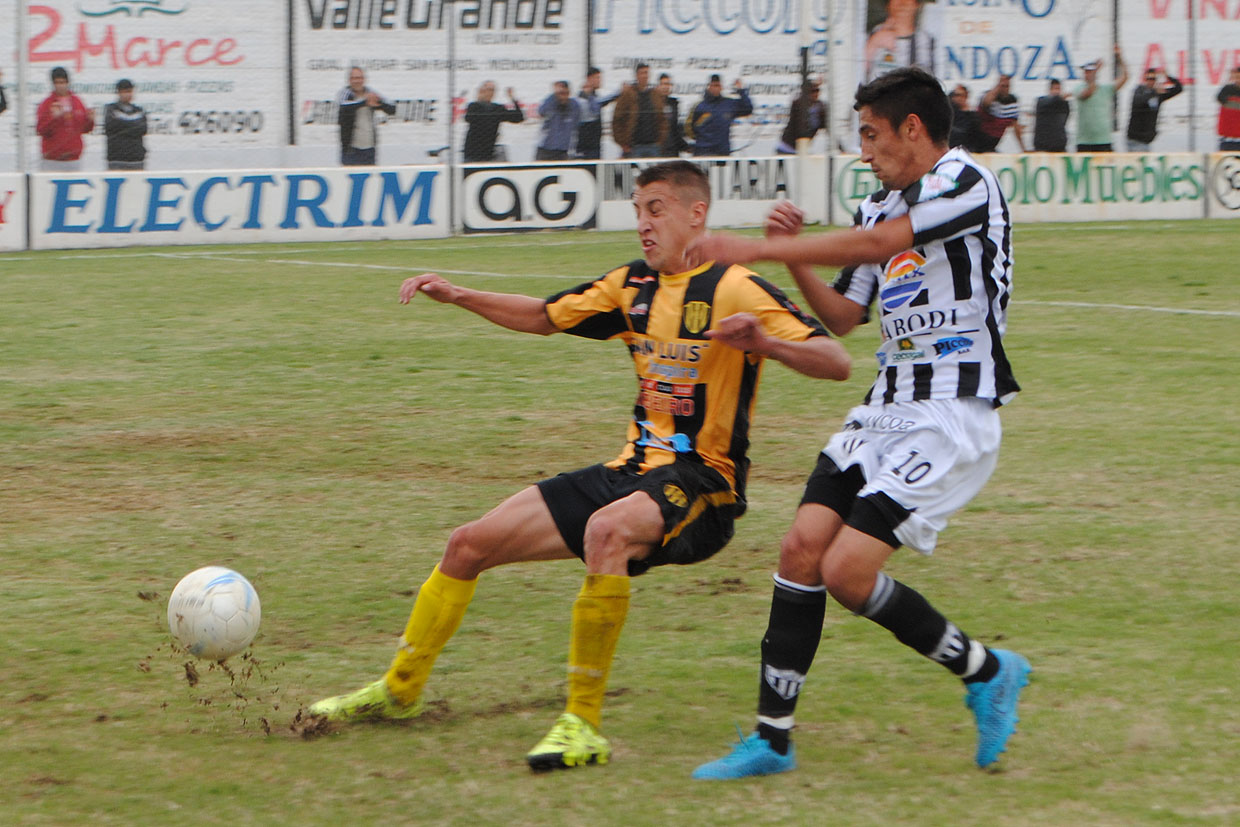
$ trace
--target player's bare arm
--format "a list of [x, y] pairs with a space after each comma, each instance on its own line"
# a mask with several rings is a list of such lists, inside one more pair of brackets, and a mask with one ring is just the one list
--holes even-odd
[[819, 235], [800, 237], [779, 236], [763, 239], [758, 239], [726, 234], [711, 234], [690, 242], [687, 253], [691, 267], [711, 260], [740, 264], [762, 261], [779, 261], [790, 265], [797, 264], [841, 267], [884, 263], [894, 256], [911, 248], [913, 244], [913, 232], [909, 216], [902, 216], [865, 230], [837, 230]]
[[405, 280], [400, 287], [400, 304], [407, 304], [420, 292], [439, 302], [456, 305], [477, 314], [498, 325], [515, 331], [547, 335], [559, 331], [546, 316], [544, 300], [530, 296], [480, 291], [454, 284], [436, 273], [425, 273]]
[[813, 378], [845, 380], [850, 376], [851, 357], [838, 341], [822, 336], [798, 342], [783, 339], [766, 334], [759, 319], [751, 313], [738, 313], [723, 319], [717, 327], [707, 332], [707, 337], [743, 351], [770, 357], [798, 372]]
[[[852, 331], [865, 318], [865, 308], [842, 295], [823, 279], [818, 277], [810, 265], [798, 264], [788, 264], [788, 269], [804, 299], [816, 316], [833, 335], [842, 336]], [[765, 225], [765, 234], [767, 238], [783, 236], [792, 237], [799, 234], [804, 225], [804, 211], [789, 201], [781, 201], [772, 208]]]

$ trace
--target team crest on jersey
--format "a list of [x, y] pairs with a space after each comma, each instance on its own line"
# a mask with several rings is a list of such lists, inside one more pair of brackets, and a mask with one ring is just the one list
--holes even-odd
[[671, 484], [664, 484], [663, 493], [667, 500], [673, 505], [680, 508], [684, 508], [688, 505], [688, 501], [687, 497], [681, 488]]
[[921, 288], [924, 275], [925, 258], [916, 252], [909, 250], [896, 256], [889, 261], [884, 272], [886, 286], [879, 293], [884, 310], [890, 312], [900, 308], [917, 295]]
[[694, 334], [699, 333], [709, 325], [711, 311], [711, 307], [709, 303], [701, 301], [690, 301], [683, 306], [683, 323], [686, 330]]

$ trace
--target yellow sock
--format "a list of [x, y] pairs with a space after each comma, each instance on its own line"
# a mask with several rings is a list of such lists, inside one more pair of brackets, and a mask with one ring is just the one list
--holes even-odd
[[596, 728], [600, 727], [602, 704], [608, 676], [616, 645], [626, 618], [630, 592], [630, 578], [626, 576], [592, 574], [587, 576], [573, 607], [568, 680], [568, 701], [566, 710], [588, 721]]
[[388, 687], [394, 697], [403, 704], [412, 704], [419, 698], [436, 659], [443, 647], [459, 627], [477, 584], [477, 580], [461, 580], [443, 574], [437, 565], [419, 591], [398, 650], [385, 676]]

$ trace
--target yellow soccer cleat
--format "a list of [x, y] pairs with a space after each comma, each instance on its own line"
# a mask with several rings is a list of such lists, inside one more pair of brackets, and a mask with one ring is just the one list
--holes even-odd
[[420, 715], [425, 708], [421, 700], [409, 705], [403, 705], [394, 698], [387, 686], [385, 677], [380, 679], [354, 692], [317, 701], [307, 710], [310, 715], [321, 716], [333, 722], [350, 722], [412, 719]]
[[610, 743], [590, 723], [575, 714], [566, 712], [561, 715], [549, 733], [527, 754], [526, 759], [531, 769], [535, 771], [569, 768], [591, 764], [607, 764], [611, 753]]

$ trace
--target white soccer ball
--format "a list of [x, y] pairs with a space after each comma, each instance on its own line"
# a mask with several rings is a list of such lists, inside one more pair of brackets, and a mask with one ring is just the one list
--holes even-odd
[[167, 614], [170, 632], [193, 656], [212, 661], [221, 661], [241, 652], [250, 644], [258, 631], [261, 615], [260, 601], [255, 590], [246, 578], [231, 569], [218, 566], [208, 566], [189, 573], [178, 582], [169, 599]]

